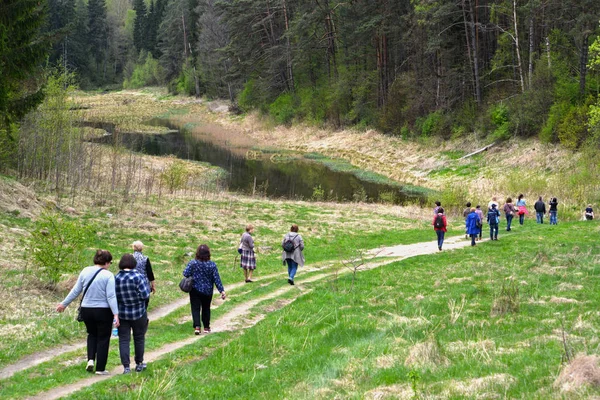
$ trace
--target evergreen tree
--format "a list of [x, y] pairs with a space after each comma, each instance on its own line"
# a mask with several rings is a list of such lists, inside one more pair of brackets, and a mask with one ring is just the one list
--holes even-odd
[[148, 17], [146, 7], [145, 0], [135, 0], [133, 6], [136, 13], [134, 24], [133, 37], [133, 41], [135, 48], [138, 52], [144, 49], [148, 50], [148, 45], [147, 41], [148, 37]]
[[41, 37], [40, 32], [46, 17], [45, 9], [46, 3], [39, 0], [3, 0], [0, 4], [0, 141], [4, 141], [6, 137], [11, 138], [12, 125], [43, 100], [43, 94], [40, 86], [36, 81], [36, 71], [47, 56], [50, 46], [48, 40]]
[[92, 52], [95, 62], [96, 83], [102, 84], [106, 81], [106, 76], [108, 44], [108, 34], [107, 13], [105, 0], [88, 0], [88, 42]]

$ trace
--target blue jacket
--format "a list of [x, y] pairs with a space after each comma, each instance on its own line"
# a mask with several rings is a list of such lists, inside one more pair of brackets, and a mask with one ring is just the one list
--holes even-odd
[[474, 211], [469, 213], [466, 219], [466, 230], [468, 235], [478, 235], [480, 231], [480, 229], [477, 225], [477, 221], [481, 222], [481, 221], [478, 215]]

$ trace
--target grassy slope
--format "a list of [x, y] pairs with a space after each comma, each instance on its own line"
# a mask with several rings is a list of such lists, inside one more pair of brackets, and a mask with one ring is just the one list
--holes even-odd
[[[560, 394], [551, 388], [565, 354], [561, 331], [564, 324], [567, 347], [574, 352], [594, 352], [599, 343], [596, 328], [600, 322], [598, 298], [600, 269], [598, 262], [600, 253], [590, 232], [598, 231], [598, 224], [568, 223], [557, 226], [527, 226], [509, 235], [501, 235], [500, 240], [465, 250], [414, 258], [360, 274], [354, 290], [349, 290], [349, 277], [313, 285], [314, 290], [282, 310], [275, 313], [223, 348], [204, 356], [205, 347], [189, 347], [172, 356], [179, 359], [192, 359], [196, 362], [174, 365], [172, 360], [156, 362], [148, 372], [153, 378], [146, 381], [131, 377], [142, 397], [183, 398], [362, 398], [385, 392], [396, 398], [412, 395], [410, 374], [419, 394], [452, 398], [505, 396], [511, 398], [559, 398]], [[500, 295], [500, 288], [513, 283], [518, 287], [519, 311], [498, 315], [491, 312]], [[107, 399], [118, 387], [121, 391], [130, 379], [121, 377], [113, 382], [97, 385], [71, 398], [85, 399], [93, 391], [96, 396]], [[584, 398], [600, 391], [586, 390], [571, 397]], [[124, 391], [115, 398], [130, 398], [132, 392]]]

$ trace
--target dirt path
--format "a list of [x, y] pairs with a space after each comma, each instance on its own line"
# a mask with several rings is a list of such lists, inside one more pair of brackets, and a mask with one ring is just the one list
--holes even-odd
[[[286, 286], [261, 297], [240, 304], [213, 322], [212, 327], [213, 332], [232, 331], [248, 328], [255, 325], [263, 319], [266, 315], [260, 315], [251, 320], [243, 319], [252, 308], [262, 302], [276, 298], [293, 290], [298, 292], [292, 299], [288, 299], [271, 311], [281, 308], [307, 292], [303, 285], [307, 283], [318, 281], [333, 275], [337, 272], [328, 272], [298, 280], [297, 286]], [[433, 241], [406, 245], [401, 245], [370, 250], [367, 254], [373, 257], [386, 257], [391, 259], [364, 264], [359, 270], [370, 270], [406, 258], [438, 252], [437, 243]], [[122, 367], [118, 366], [111, 371], [111, 375], [105, 376], [92, 376], [68, 385], [62, 386], [39, 394], [29, 399], [57, 399], [73, 393], [97, 382], [105, 380], [122, 373]], [[85, 344], [68, 345], [26, 357], [33, 361], [26, 367], [21, 366], [22, 361], [17, 365], [8, 366], [0, 372], [6, 375], [12, 366], [14, 370], [9, 376], [17, 372], [38, 364], [64, 352], [84, 348]], [[202, 339], [205, 335], [200, 335], [181, 341], [167, 344], [159, 349], [146, 353], [144, 358], [148, 362], [152, 362], [169, 353]], [[165, 316], [177, 309], [188, 304], [189, 301], [187, 297], [156, 309], [151, 315], [154, 320]], [[447, 238], [444, 244], [444, 250], [459, 249], [470, 245], [470, 241], [465, 240], [463, 236]], [[261, 277], [265, 279], [283, 275], [279, 273]], [[244, 283], [229, 285], [230, 289], [243, 286]], [[351, 272], [348, 270], [340, 270], [338, 274]], [[44, 357], [43, 361], [38, 361], [35, 357]], [[307, 268], [304, 272], [319, 270]]]

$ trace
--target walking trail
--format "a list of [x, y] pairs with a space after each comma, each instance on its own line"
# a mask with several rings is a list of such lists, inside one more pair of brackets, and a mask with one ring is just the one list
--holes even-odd
[[[249, 311], [259, 303], [279, 297], [293, 290], [297, 291], [292, 298], [281, 302], [274, 308], [270, 312], [280, 309], [309, 291], [302, 284], [319, 281], [331, 276], [336, 273], [349, 273], [350, 269], [342, 271], [335, 271], [326, 272], [302, 279], [297, 279], [297, 286], [286, 286], [258, 298], [240, 304], [216, 320], [211, 324], [212, 332], [233, 331], [240, 331], [255, 325], [266, 316], [260, 315], [250, 320], [243, 320]], [[439, 252], [436, 241], [405, 245], [400, 245], [375, 249], [366, 252], [366, 257], [389, 258], [366, 263], [357, 270], [361, 271], [373, 269], [406, 258]], [[38, 365], [62, 354], [85, 348], [84, 342], [54, 348], [28, 356], [0, 370], [0, 380], [9, 378], [16, 373]], [[123, 372], [120, 366], [110, 371], [110, 375], [104, 376], [94, 375], [71, 384], [58, 387], [46, 392], [40, 393], [30, 399], [48, 400], [61, 398], [98, 382], [109, 379]], [[200, 335], [181, 341], [167, 344], [160, 348], [145, 354], [145, 362], [153, 362], [176, 350], [202, 339], [205, 335]], [[149, 319], [156, 320], [166, 316], [178, 309], [189, 304], [187, 296], [172, 303], [158, 308], [149, 313]], [[470, 241], [464, 239], [464, 235], [445, 239], [444, 246], [444, 251], [463, 248], [470, 245]], [[283, 275], [282, 272], [261, 277], [257, 281], [269, 279]], [[229, 290], [245, 285], [244, 283], [228, 285]], [[316, 268], [304, 268], [303, 272], [323, 271]]]

